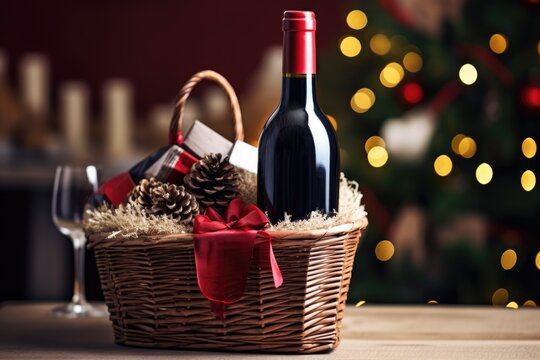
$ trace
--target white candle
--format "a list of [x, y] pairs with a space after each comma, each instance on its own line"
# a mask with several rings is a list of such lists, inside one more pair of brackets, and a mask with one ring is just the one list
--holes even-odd
[[23, 57], [20, 64], [21, 97], [24, 105], [37, 120], [44, 122], [49, 110], [49, 66], [47, 58], [43, 55], [39, 54], [28, 54]]
[[106, 131], [106, 153], [110, 160], [120, 160], [125, 157], [131, 155], [132, 151], [133, 123], [134, 116], [133, 112], [133, 90], [132, 86], [128, 81], [120, 79], [108, 80], [104, 87], [103, 94], [103, 104], [105, 113]]
[[88, 142], [89, 134], [88, 130], [89, 114], [89, 90], [85, 83], [72, 81], [73, 82], [67, 82], [61, 85], [60, 94], [60, 117], [63, 139], [68, 151], [69, 155], [76, 159], [81, 159], [88, 158], [90, 152], [88, 146]]

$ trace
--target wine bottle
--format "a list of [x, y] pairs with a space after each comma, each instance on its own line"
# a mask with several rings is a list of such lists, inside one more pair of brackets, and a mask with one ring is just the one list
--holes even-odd
[[283, 219], [286, 214], [290, 215], [292, 220], [306, 219], [312, 211], [318, 211], [332, 216], [338, 209], [339, 189], [339, 149], [334, 128], [317, 103], [315, 76], [316, 72], [315, 45], [316, 20], [313, 12], [305, 11], [285, 11], [283, 21], [284, 42], [283, 47], [283, 72], [281, 100], [276, 111], [271, 116], [265, 125], [259, 141], [258, 180], [258, 206], [267, 213], [271, 222], [275, 223]]

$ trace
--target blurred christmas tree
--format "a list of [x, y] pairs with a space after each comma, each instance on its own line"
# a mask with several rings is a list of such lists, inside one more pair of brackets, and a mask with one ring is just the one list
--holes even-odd
[[540, 139], [540, 1], [390, 0], [353, 2], [344, 10], [343, 35], [332, 52], [321, 55], [319, 84], [322, 106], [335, 120], [342, 148], [342, 168], [350, 177], [358, 180], [364, 192], [371, 223], [358, 253], [350, 299], [377, 302], [426, 302], [431, 299], [447, 303], [505, 304], [512, 300], [522, 305], [526, 300], [540, 301], [539, 271], [540, 267], [540, 233], [536, 222], [540, 219], [540, 191], [535, 186], [538, 170], [535, 139]]

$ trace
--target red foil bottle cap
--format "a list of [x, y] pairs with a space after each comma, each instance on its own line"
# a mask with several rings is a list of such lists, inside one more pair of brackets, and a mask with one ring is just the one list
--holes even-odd
[[303, 11], [289, 10], [284, 12], [282, 27], [284, 33], [283, 56], [283, 74], [316, 74], [316, 62], [315, 39], [316, 23], [314, 11]]
[[293, 30], [310, 31], [316, 31], [316, 23], [315, 16], [314, 12], [310, 11], [305, 11], [289, 10], [284, 12], [282, 27], [283, 31]]

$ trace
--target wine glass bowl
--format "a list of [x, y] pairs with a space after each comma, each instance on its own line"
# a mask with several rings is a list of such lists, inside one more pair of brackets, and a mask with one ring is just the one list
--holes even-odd
[[71, 237], [74, 249], [74, 280], [72, 301], [65, 305], [52, 309], [54, 315], [71, 318], [78, 317], [86, 317], [105, 316], [105, 312], [94, 307], [86, 301], [84, 282], [84, 263], [86, 239], [83, 229], [83, 220], [84, 210], [89, 198], [98, 189], [98, 172], [96, 167], [92, 165], [67, 165], [57, 167], [55, 175], [52, 203], [52, 214], [53, 222], [62, 234]]

